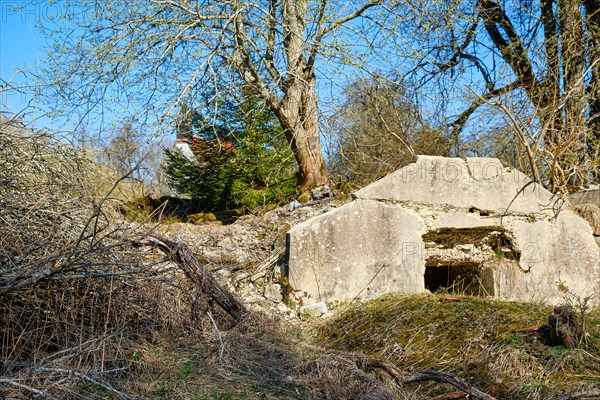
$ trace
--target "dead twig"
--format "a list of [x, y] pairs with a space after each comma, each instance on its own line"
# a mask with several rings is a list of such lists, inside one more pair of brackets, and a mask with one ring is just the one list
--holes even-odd
[[429, 380], [449, 384], [475, 399], [482, 400], [497, 400], [493, 397], [472, 386], [460, 378], [450, 373], [430, 370], [421, 372], [414, 374], [410, 374], [400, 370], [392, 363], [383, 359], [372, 357], [365, 357], [354, 355], [349, 356], [353, 361], [357, 367], [368, 372], [376, 369], [380, 369], [389, 375], [398, 385], [404, 385], [416, 382], [425, 381]]
[[425, 381], [431, 381], [447, 383], [451, 385], [475, 399], [482, 400], [497, 400], [495, 398], [470, 385], [462, 379], [448, 372], [434, 371], [425, 371], [414, 374], [410, 374], [399, 370], [395, 365], [388, 361], [377, 357], [366, 357], [355, 354], [339, 354], [344, 358], [349, 359], [360, 369], [366, 372], [370, 372], [376, 369], [380, 369], [389, 375], [397, 384], [401, 386], [416, 382]]
[[569, 395], [563, 396], [557, 399], [558, 400], [579, 400], [592, 399], [596, 399], [600, 398], [600, 391], [598, 390], [592, 390], [590, 391], [585, 391], [579, 392]]
[[169, 259], [177, 264], [191, 281], [197, 289], [204, 293], [232, 317], [236, 321], [238, 321], [247, 314], [246, 308], [228, 291], [220, 285], [212, 275], [199, 261], [192, 251], [184, 244], [165, 237], [155, 236], [147, 236], [145, 237], [132, 239], [135, 245], [143, 245], [155, 247], [165, 253]]
[[430, 380], [438, 382], [447, 383], [477, 399], [482, 400], [496, 400], [495, 398], [470, 385], [462, 379], [457, 377], [450, 373], [438, 371], [433, 371], [428, 371], [420, 372], [409, 377], [404, 382], [404, 384]]
[[59, 400], [55, 397], [46, 392], [28, 385], [23, 384], [11, 379], [4, 378], [0, 378], [0, 384], [10, 385], [17, 388], [22, 389], [35, 394], [51, 400]]
[[82, 373], [72, 370], [60, 368], [50, 368], [40, 367], [35, 370], [42, 372], [58, 373], [77, 377], [81, 379], [89, 382], [101, 387], [115, 394], [124, 400], [135, 400], [126, 394], [115, 389], [111, 386], [103, 383], [91, 377], [87, 374]]
[[448, 400], [463, 399], [468, 397], [468, 394], [464, 392], [460, 391], [456, 392], [453, 392], [444, 394], [430, 399], [431, 400]]
[[224, 343], [222, 337], [222, 336], [214, 319], [211, 312], [207, 310], [207, 314], [211, 322], [216, 333], [217, 338], [219, 342], [218, 362], [221, 364], [224, 351]]

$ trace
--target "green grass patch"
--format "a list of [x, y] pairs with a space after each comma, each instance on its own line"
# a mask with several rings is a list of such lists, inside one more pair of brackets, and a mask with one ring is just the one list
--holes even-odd
[[585, 348], [567, 349], [563, 347], [548, 347], [538, 333], [518, 333], [519, 329], [546, 323], [553, 307], [534, 304], [461, 297], [459, 301], [442, 301], [444, 296], [428, 295], [407, 295], [391, 294], [357, 306], [349, 307], [334, 318], [318, 323], [315, 338], [318, 344], [339, 350], [362, 352], [370, 355], [387, 358], [402, 369], [413, 372], [431, 369], [454, 372], [499, 398], [522, 399], [543, 399], [587, 389], [600, 389], [600, 310], [594, 309], [589, 315], [587, 344]]

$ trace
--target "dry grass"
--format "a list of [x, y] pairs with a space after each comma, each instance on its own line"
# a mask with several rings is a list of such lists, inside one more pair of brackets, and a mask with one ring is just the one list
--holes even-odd
[[162, 340], [141, 344], [134, 352], [135, 360], [130, 379], [121, 381], [121, 387], [129, 393], [149, 399], [308, 399], [418, 399], [408, 390], [396, 387], [385, 379], [379, 380], [377, 376], [360, 370], [342, 354], [334, 353], [307, 343], [300, 328], [263, 315], [252, 314], [248, 320], [228, 331], [222, 331], [224, 348], [223, 355], [219, 356], [220, 345], [214, 331], [205, 330], [193, 340], [188, 336], [169, 341]]
[[588, 322], [589, 343], [586, 348], [574, 349], [545, 346], [540, 335], [517, 333], [518, 329], [546, 323], [552, 308], [532, 304], [486, 300], [466, 297], [457, 302], [441, 302], [439, 296], [427, 295], [389, 295], [359, 306], [347, 309], [334, 319], [318, 324], [316, 340], [321, 344], [339, 350], [364, 352], [371, 355], [387, 358], [402, 369], [413, 371], [432, 369], [457, 373], [485, 391], [500, 398], [521, 399], [547, 399], [585, 389], [600, 389], [600, 310], [596, 309], [591, 312]]
[[129, 342], [137, 335], [151, 335], [158, 330], [180, 332], [189, 326], [189, 295], [175, 287], [184, 281], [162, 272], [163, 264], [150, 253], [133, 247], [127, 238], [140, 233], [119, 218], [112, 196], [123, 181], [113, 181], [110, 189], [103, 192], [109, 178], [97, 169], [98, 165], [81, 152], [44, 134], [29, 132], [3, 120], [0, 124], [0, 168], [3, 172], [0, 187], [0, 315], [2, 319], [0, 356], [1, 398], [29, 398], [34, 394], [48, 398], [86, 398], [87, 388], [96, 386], [110, 388], [107, 383], [118, 378], [129, 365], [126, 350]]

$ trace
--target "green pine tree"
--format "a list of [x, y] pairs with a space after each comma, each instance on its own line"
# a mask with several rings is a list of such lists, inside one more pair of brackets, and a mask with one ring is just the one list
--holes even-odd
[[191, 160], [176, 150], [165, 150], [166, 158], [163, 167], [172, 188], [179, 193], [191, 197], [199, 203], [200, 207], [209, 210], [215, 210], [233, 208], [251, 208], [261, 205], [286, 201], [295, 194], [297, 183], [297, 170], [293, 155], [274, 116], [253, 96], [244, 94], [240, 103], [236, 104], [232, 101], [221, 101], [217, 114], [218, 118], [209, 120], [196, 111], [186, 111], [187, 122], [183, 124], [179, 121], [178, 126], [192, 127], [193, 138], [189, 138], [195, 159]]

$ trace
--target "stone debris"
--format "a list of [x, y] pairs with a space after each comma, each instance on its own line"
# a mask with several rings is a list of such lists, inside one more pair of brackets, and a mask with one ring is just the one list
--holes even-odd
[[[288, 206], [272, 209], [260, 215], [247, 215], [237, 218], [234, 223], [226, 225], [207, 224], [199, 225], [188, 223], [174, 223], [167, 225], [151, 226], [157, 233], [181, 240], [196, 253], [213, 273], [216, 279], [230, 291], [240, 298], [249, 309], [279, 315], [287, 321], [297, 319], [297, 310], [289, 308], [284, 302], [283, 274], [281, 270], [285, 257], [286, 235], [291, 226], [336, 208], [337, 204], [335, 199], [328, 199], [318, 202], [313, 202], [310, 206], [298, 203], [301, 207], [296, 208]], [[178, 268], [169, 263], [161, 268], [184, 279]], [[288, 303], [300, 306], [300, 300]]]
[[282, 286], [279, 284], [269, 284], [265, 286], [264, 291], [264, 296], [265, 298], [274, 302], [280, 302], [283, 300], [282, 291]]
[[320, 317], [328, 313], [328, 308], [325, 302], [320, 302], [300, 307], [299, 312], [300, 316], [307, 318], [313, 318]]

